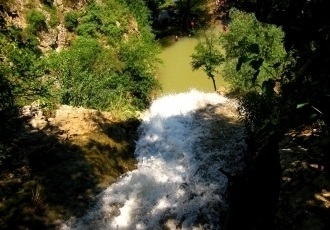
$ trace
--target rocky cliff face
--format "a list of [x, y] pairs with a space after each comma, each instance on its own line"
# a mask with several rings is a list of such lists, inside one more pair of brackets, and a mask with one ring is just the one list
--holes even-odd
[[38, 48], [43, 52], [56, 49], [58, 51], [67, 46], [69, 41], [74, 35], [67, 30], [64, 25], [64, 17], [67, 12], [74, 10], [82, 11], [88, 2], [85, 0], [79, 0], [75, 1], [71, 0], [32, 0], [28, 1], [20, 0], [0, 0], [0, 23], [5, 27], [12, 26], [25, 30], [28, 26], [27, 15], [32, 9], [42, 13], [46, 19], [46, 28], [36, 34], [39, 44]]

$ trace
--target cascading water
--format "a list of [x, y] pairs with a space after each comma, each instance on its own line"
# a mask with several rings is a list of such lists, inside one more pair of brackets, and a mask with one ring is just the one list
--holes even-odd
[[61, 229], [133, 229], [222, 229], [223, 219], [227, 204], [225, 197], [227, 178], [218, 170], [221, 168], [232, 173], [242, 168], [242, 158], [246, 150], [242, 125], [236, 119], [234, 102], [216, 93], [204, 93], [192, 90], [191, 92], [165, 96], [153, 102], [149, 110], [144, 116], [140, 129], [140, 137], [137, 143], [135, 154], [138, 160], [138, 165], [137, 169], [126, 174], [99, 195], [97, 204], [84, 216], [73, 223], [64, 225]]

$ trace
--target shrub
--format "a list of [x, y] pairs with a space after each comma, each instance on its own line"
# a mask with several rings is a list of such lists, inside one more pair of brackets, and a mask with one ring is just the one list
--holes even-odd
[[34, 35], [28, 34], [14, 27], [9, 27], [6, 36], [0, 36], [0, 57], [3, 57], [0, 63], [0, 98], [0, 104], [2, 109], [12, 105], [20, 105], [28, 103], [40, 97], [48, 97], [48, 85], [43, 77], [44, 75], [44, 70], [43, 59], [39, 57], [42, 55], [40, 51], [36, 46], [39, 44]]
[[45, 5], [47, 6], [43, 8], [48, 12], [50, 16], [48, 21], [47, 22], [50, 27], [53, 28], [60, 24], [60, 20], [58, 14], [57, 8], [53, 5]]
[[51, 63], [52, 67], [55, 72], [54, 76], [59, 76], [59, 82], [61, 85], [60, 91], [61, 97], [61, 103], [77, 106], [82, 106], [99, 109], [107, 109], [109, 106], [109, 101], [113, 96], [113, 92], [117, 91], [109, 86], [111, 79], [115, 77], [115, 74], [111, 72], [111, 65], [110, 60], [103, 60], [108, 66], [108, 70], [97, 65], [97, 61], [103, 52], [101, 47], [97, 41], [93, 39], [81, 37], [73, 43], [70, 48], [51, 58]]
[[[116, 110], [119, 108], [123, 108], [132, 110], [145, 108], [150, 101], [150, 96], [154, 91], [157, 85], [157, 81], [154, 76], [157, 59], [158, 48], [151, 33], [147, 19], [147, 13], [144, 19], [144, 14], [138, 14], [141, 20], [138, 24], [139, 33], [130, 32], [130, 21], [135, 20], [132, 16], [132, 12], [128, 10], [128, 6], [121, 1], [113, 0], [102, 1], [103, 4], [94, 3], [88, 5], [86, 11], [79, 13], [73, 11], [65, 15], [65, 25], [68, 30], [75, 31], [78, 35], [76, 40], [71, 43], [69, 48], [55, 55], [50, 59], [52, 68], [52, 76], [57, 77], [60, 85], [60, 102], [76, 106], [82, 106], [96, 109], [107, 110]], [[125, 40], [122, 39], [125, 33], [129, 39]], [[140, 8], [144, 10], [144, 6], [136, 5]]]
[[49, 25], [52, 29], [53, 28], [60, 24], [60, 22], [59, 18], [55, 15], [51, 15], [51, 17], [49, 21]]
[[91, 38], [79, 37], [71, 46], [70, 48], [54, 56], [51, 60], [54, 72], [54, 76], [59, 76], [59, 81], [61, 85], [61, 103], [69, 104], [75, 106], [82, 106], [90, 108], [105, 110], [112, 110], [119, 107], [118, 103], [121, 102], [123, 106], [137, 109], [141, 109], [146, 107], [150, 101], [150, 94], [157, 84], [151, 70], [146, 68], [146, 61], [150, 62], [152, 57], [147, 55], [146, 52], [153, 53], [152, 46], [147, 48], [147, 44], [133, 42], [122, 47], [120, 51], [122, 58], [118, 59], [116, 51], [112, 49], [106, 49], [101, 46], [97, 40]]
[[47, 28], [46, 22], [46, 18], [44, 14], [37, 10], [33, 9], [29, 11], [26, 18], [28, 23], [29, 23], [29, 27], [32, 33], [35, 34], [35, 33], [45, 29]]
[[70, 12], [69, 12], [65, 15], [64, 24], [67, 29], [72, 32], [73, 31], [75, 30], [78, 25], [78, 13], [73, 11], [72, 11]]

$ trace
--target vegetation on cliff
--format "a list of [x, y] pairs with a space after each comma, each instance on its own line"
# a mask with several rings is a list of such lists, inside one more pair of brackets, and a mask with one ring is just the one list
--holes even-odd
[[[58, 0], [4, 1], [0, 0], [0, 174], [0, 229], [51, 229], [59, 225], [59, 221], [75, 215], [81, 216], [92, 200], [94, 196], [111, 183], [120, 175], [136, 167], [133, 155], [138, 121], [136, 111], [146, 108], [159, 87], [155, 75], [155, 69], [158, 62], [156, 56], [159, 50], [149, 26], [148, 16], [149, 12], [142, 0], [134, 1], [117, 0], [87, 1]], [[60, 104], [83, 106], [90, 109], [74, 108], [70, 106], [57, 108]], [[109, 112], [100, 112], [92, 109], [104, 110]]]
[[[70, 1], [31, 1], [18, 7], [19, 3], [15, 1], [1, 2], [1, 63], [0, 70], [2, 87], [6, 93], [1, 94], [1, 109], [5, 108], [10, 101], [19, 104], [27, 103], [40, 98], [45, 104], [67, 104], [107, 110], [121, 109], [131, 111], [145, 108], [149, 103], [153, 92], [159, 88], [155, 76], [155, 69], [158, 61], [156, 57], [159, 50], [149, 27], [148, 11], [142, 0], [133, 3], [126, 1], [103, 0], [105, 1], [81, 1], [73, 6]], [[59, 43], [64, 40], [65, 45]]]

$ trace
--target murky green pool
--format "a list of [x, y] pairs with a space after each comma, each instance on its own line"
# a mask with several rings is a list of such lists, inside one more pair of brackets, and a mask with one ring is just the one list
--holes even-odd
[[[164, 47], [159, 57], [163, 60], [163, 64], [159, 66], [158, 77], [161, 84], [163, 88], [163, 94], [184, 92], [188, 91], [193, 88], [201, 91], [208, 92], [212, 92], [214, 91], [212, 82], [202, 70], [193, 71], [190, 63], [192, 60], [191, 56], [194, 52], [194, 48], [198, 41], [197, 38], [187, 37], [179, 37], [178, 41], [174, 41], [174, 37], [169, 37], [161, 41]], [[216, 77], [216, 83], [218, 88], [224, 84], [223, 80], [219, 74]]]

